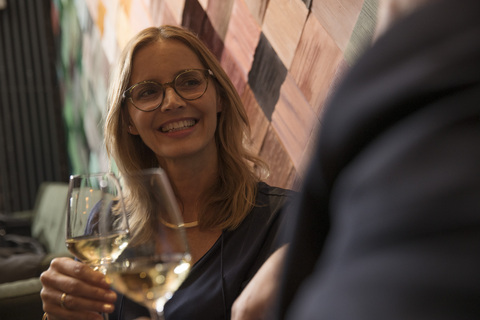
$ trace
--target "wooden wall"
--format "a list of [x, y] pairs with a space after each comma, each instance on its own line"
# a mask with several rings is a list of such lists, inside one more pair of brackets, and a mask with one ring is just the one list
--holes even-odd
[[[145, 27], [163, 24], [183, 25], [198, 33], [216, 55], [231, 78], [243, 100], [251, 123], [254, 149], [271, 165], [270, 184], [295, 188], [308, 162], [325, 103], [343, 73], [368, 44], [375, 19], [376, 0], [335, 0], [86, 0], [72, 2], [62, 1], [57, 4], [57, 9], [64, 32], [62, 39], [62, 58], [66, 80], [71, 84], [67, 88], [67, 111], [70, 127], [79, 127], [74, 124], [82, 118], [84, 126], [88, 126], [86, 138], [70, 137], [72, 151], [84, 144], [88, 150], [83, 152], [83, 160], [79, 159], [76, 168], [87, 166], [105, 166], [99, 126], [93, 127], [92, 123], [99, 123], [101, 115], [105, 108], [105, 96], [110, 67], [115, 61], [121, 49], [134, 34]], [[78, 89], [85, 93], [84, 97], [78, 97]], [[83, 116], [78, 116], [78, 109], [83, 109]]]

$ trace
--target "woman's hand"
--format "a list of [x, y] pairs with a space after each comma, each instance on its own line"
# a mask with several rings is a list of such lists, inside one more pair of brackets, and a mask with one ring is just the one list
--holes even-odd
[[58, 320], [62, 319], [75, 320], [102, 320], [103, 316], [100, 313], [104, 312], [109, 313], [114, 310], [114, 304], [117, 297], [115, 292], [111, 290], [105, 279], [105, 276], [101, 273], [92, 269], [87, 265], [69, 258], [57, 258], [51, 261], [49, 269], [42, 273], [40, 277], [43, 287], [40, 294], [43, 302], [43, 309], [48, 315], [48, 320]]
[[235, 301], [232, 307], [232, 320], [256, 320], [265, 319], [268, 311], [272, 306], [278, 287], [280, 274], [282, 269], [285, 254], [287, 249], [287, 244], [273, 253], [265, 262]]

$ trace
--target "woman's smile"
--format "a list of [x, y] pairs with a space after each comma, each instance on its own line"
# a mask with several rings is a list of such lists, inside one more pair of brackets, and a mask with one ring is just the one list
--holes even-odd
[[197, 120], [193, 119], [184, 119], [186, 120], [174, 121], [164, 124], [160, 127], [160, 131], [163, 133], [171, 133], [188, 129], [194, 126], [197, 122]]

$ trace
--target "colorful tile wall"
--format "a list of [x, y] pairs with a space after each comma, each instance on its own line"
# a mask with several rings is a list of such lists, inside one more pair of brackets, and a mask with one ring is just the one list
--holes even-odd
[[[83, 2], [93, 23], [91, 28], [83, 28], [84, 48], [83, 52], [84, 66], [90, 70], [98, 65], [99, 58], [91, 54], [99, 49], [91, 43], [100, 43], [103, 51], [103, 61], [107, 61], [108, 69], [130, 37], [142, 28], [163, 24], [183, 25], [195, 31], [214, 53], [232, 80], [244, 103], [251, 124], [252, 148], [270, 164], [271, 174], [268, 180], [272, 184], [285, 187], [295, 187], [302, 178], [303, 170], [309, 161], [318, 128], [321, 124], [322, 110], [329, 96], [348, 67], [369, 43], [375, 20], [377, 0], [138, 0], [70, 0], [76, 3]], [[98, 102], [105, 97], [105, 92], [95, 92], [95, 86], [89, 85]], [[97, 74], [83, 74], [89, 83], [95, 83]]]

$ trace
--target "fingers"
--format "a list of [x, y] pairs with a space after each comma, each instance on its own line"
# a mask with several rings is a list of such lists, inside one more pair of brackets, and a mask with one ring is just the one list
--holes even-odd
[[61, 302], [61, 297], [64, 292], [52, 289], [50, 289], [43, 287], [40, 294], [43, 302], [45, 312], [51, 312], [55, 310], [58, 311], [62, 310], [75, 311], [83, 311], [87, 310], [99, 313], [100, 312], [104, 312], [109, 313], [113, 311], [114, 307], [113, 303], [92, 299], [87, 298], [71, 294], [66, 294], [63, 304], [64, 307], [62, 307]]
[[41, 295], [43, 303], [43, 307], [44, 311], [48, 314], [48, 320], [72, 319], [73, 320], [79, 319], [96, 320], [102, 320], [103, 318], [98, 312], [88, 311], [78, 311], [69, 309], [69, 299], [68, 294], [64, 300], [64, 307], [61, 306], [59, 302], [61, 299], [62, 294], [57, 292], [58, 293], [46, 292], [45, 288], [41, 290]]
[[47, 314], [47, 319], [50, 320], [102, 320], [104, 319], [102, 315], [98, 313], [90, 312], [72, 312], [67, 310], [61, 309], [62, 310], [45, 311]]
[[52, 260], [51, 264], [51, 268], [59, 273], [81, 280], [88, 283], [108, 289], [110, 288], [108, 284], [105, 280], [105, 276], [101, 272], [95, 271], [87, 265], [69, 258], [58, 258]]
[[50, 288], [60, 292], [60, 294], [64, 292], [70, 295], [81, 297], [91, 300], [98, 300], [107, 303], [114, 303], [116, 299], [116, 294], [111, 290], [105, 280], [105, 276], [101, 273], [93, 270], [89, 267], [79, 262], [66, 258], [62, 258], [53, 260], [49, 269], [40, 276], [41, 283], [45, 289]]
[[98, 313], [103, 312], [109, 313], [113, 311], [116, 298], [115, 292], [111, 290], [105, 280], [105, 276], [101, 273], [93, 270], [86, 265], [68, 258], [58, 258], [53, 260], [48, 270], [43, 273], [40, 277], [43, 287], [41, 291], [41, 295], [44, 311], [48, 313], [48, 320], [63, 319], [97, 319], [101, 320], [104, 318]]

